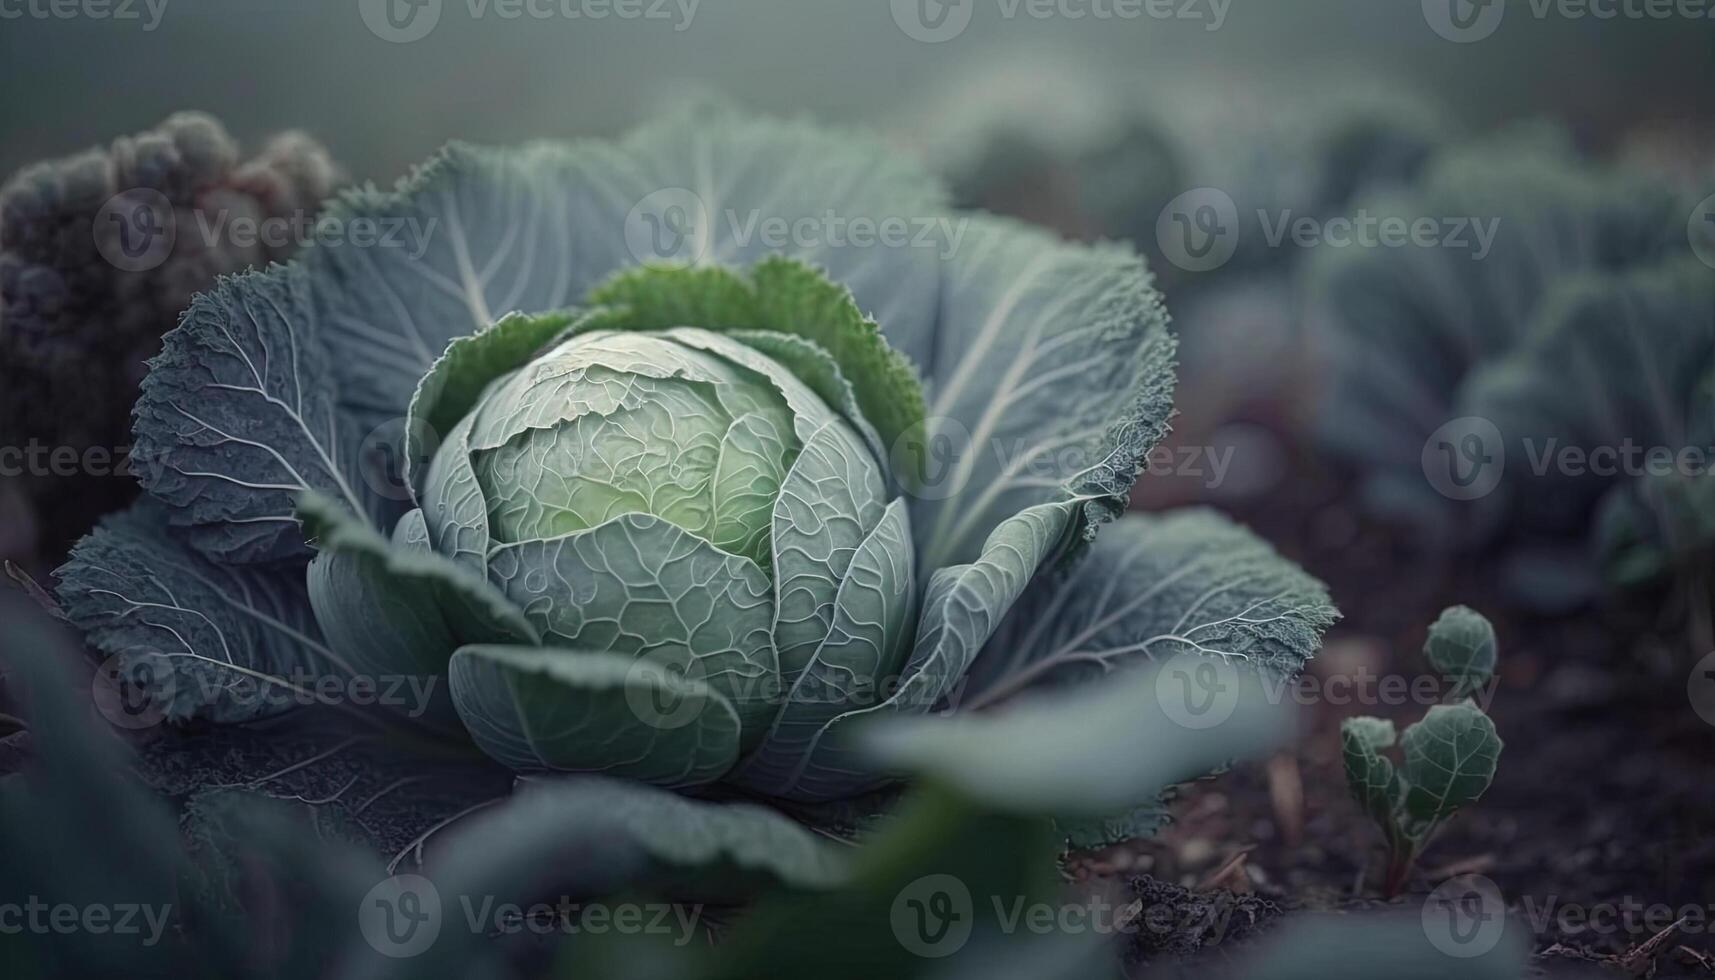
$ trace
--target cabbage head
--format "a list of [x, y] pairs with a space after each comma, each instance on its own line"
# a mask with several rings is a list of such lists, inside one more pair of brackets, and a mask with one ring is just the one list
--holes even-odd
[[[1334, 614], [1323, 587], [1247, 532], [1209, 512], [1123, 516], [1132, 487], [1172, 416], [1174, 340], [1145, 264], [1126, 246], [1074, 244], [1015, 221], [952, 210], [934, 181], [877, 141], [724, 110], [674, 114], [619, 141], [486, 149], [454, 144], [391, 191], [349, 191], [322, 219], [316, 242], [291, 265], [226, 279], [197, 297], [152, 363], [135, 411], [135, 464], [148, 494], [84, 540], [59, 574], [58, 601], [120, 672], [152, 677], [166, 723], [247, 727], [313, 701], [524, 774], [603, 774], [632, 786], [725, 791], [801, 803], [849, 799], [896, 778], [851, 736], [873, 719], [994, 708], [1037, 688], [1089, 683], [1131, 662], [1195, 654], [1290, 675], [1313, 653]], [[333, 788], [350, 800], [426, 782], [407, 773]]]

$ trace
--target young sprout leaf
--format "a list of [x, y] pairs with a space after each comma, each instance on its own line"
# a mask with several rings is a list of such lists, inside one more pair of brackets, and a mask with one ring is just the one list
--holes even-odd
[[1424, 654], [1430, 666], [1451, 684], [1453, 698], [1466, 697], [1486, 686], [1493, 677], [1496, 668], [1497, 650], [1495, 631], [1489, 621], [1480, 614], [1466, 606], [1455, 606], [1445, 610], [1431, 626], [1424, 648]]
[[1429, 832], [1464, 806], [1479, 799], [1493, 779], [1502, 745], [1492, 721], [1474, 705], [1465, 704], [1433, 706], [1422, 721], [1407, 728], [1400, 740], [1405, 757], [1404, 775], [1407, 785], [1404, 806], [1407, 831], [1420, 840], [1427, 839]]

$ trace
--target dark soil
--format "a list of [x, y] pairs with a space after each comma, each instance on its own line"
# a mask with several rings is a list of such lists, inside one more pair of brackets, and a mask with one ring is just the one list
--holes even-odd
[[1162, 958], [1180, 959], [1229, 942], [1243, 942], [1283, 915], [1283, 909], [1272, 901], [1252, 895], [1240, 895], [1228, 890], [1199, 891], [1166, 882], [1149, 875], [1136, 875], [1126, 883], [1131, 898], [1141, 902], [1128, 959], [1140, 965]]
[[[1674, 631], [1618, 609], [1590, 609], [1550, 620], [1511, 610], [1484, 579], [1482, 560], [1437, 564], [1412, 551], [1395, 530], [1369, 522], [1354, 509], [1342, 475], [1306, 454], [1289, 460], [1282, 480], [1262, 499], [1227, 509], [1327, 583], [1345, 615], [1307, 676], [1316, 685], [1341, 675], [1419, 677], [1424, 631], [1446, 605], [1464, 602], [1487, 614], [1498, 628], [1502, 675], [1489, 708], [1505, 744], [1496, 779], [1484, 799], [1455, 818], [1428, 848], [1398, 905], [1417, 908], [1434, 885], [1460, 873], [1478, 873], [1494, 881], [1535, 944], [1537, 969], [1557, 976], [1565, 964], [1600, 963], [1615, 976], [1628, 975], [1615, 961], [1688, 913], [1691, 917], [1649, 956], [1633, 956], [1637, 976], [1715, 978], [1715, 743], [1715, 728], [1697, 717], [1685, 692], [1693, 655]], [[1427, 710], [1424, 704], [1335, 703], [1331, 694], [1308, 698], [1304, 731], [1293, 751], [1190, 787], [1175, 805], [1176, 823], [1159, 837], [1086, 856], [1083, 871], [1132, 876], [1136, 896], [1193, 910], [1223, 888], [1268, 898], [1288, 910], [1354, 910], [1382, 905], [1380, 834], [1346, 794], [1337, 732], [1342, 717], [1374, 713], [1408, 725]], [[1207, 945], [1210, 937], [1193, 931], [1140, 951], [1145, 959]], [[1166, 896], [1163, 881], [1197, 889]]]

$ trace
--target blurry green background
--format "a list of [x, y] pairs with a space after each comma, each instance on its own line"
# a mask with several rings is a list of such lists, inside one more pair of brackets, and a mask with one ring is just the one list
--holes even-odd
[[[675, 21], [471, 18], [469, 0], [448, 0], [435, 30], [420, 42], [389, 44], [365, 29], [356, 0], [168, 0], [158, 28], [146, 33], [139, 22], [0, 18], [1, 172], [147, 128], [175, 109], [200, 108], [217, 114], [248, 146], [265, 133], [296, 126], [316, 134], [357, 177], [389, 180], [451, 138], [491, 142], [620, 131], [661, 102], [700, 92], [721, 93], [760, 109], [887, 125], [926, 101], [970, 64], [1038, 52], [1099, 71], [1113, 68], [1150, 98], [1169, 98], [1215, 77], [1239, 98], [1252, 85], [1277, 92], [1302, 77], [1342, 74], [1420, 86], [1472, 129], [1519, 116], [1551, 115], [1567, 121], [1581, 141], [1600, 148], [1623, 127], [1654, 121], [1705, 127], [1715, 116], [1715, 21], [1536, 18], [1527, 0], [1512, 0], [1497, 34], [1476, 44], [1453, 44], [1429, 30], [1418, 0], [1233, 0], [1219, 31], [1190, 20], [1003, 19], [999, 0], [979, 0], [969, 29], [951, 42], [913, 42], [896, 25], [887, 0], [701, 0], [687, 30], [674, 31]], [[0, 0], [4, 12], [53, 0]]]

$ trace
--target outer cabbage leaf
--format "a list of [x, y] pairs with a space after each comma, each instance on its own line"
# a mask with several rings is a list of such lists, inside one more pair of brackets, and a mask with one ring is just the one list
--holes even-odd
[[527, 903], [566, 895], [576, 900], [604, 897], [622, 889], [642, 890], [691, 902], [733, 903], [770, 889], [821, 890], [841, 886], [853, 871], [847, 852], [786, 817], [757, 804], [701, 802], [643, 784], [594, 776], [550, 776], [519, 779], [514, 798], [458, 826], [430, 853], [427, 872], [446, 894], [497, 895]]
[[[862, 737], [867, 749], [886, 768], [929, 776], [973, 799], [1003, 812], [1029, 816], [1056, 814], [1091, 817], [1121, 812], [1155, 801], [1170, 785], [1204, 774], [1234, 758], [1262, 754], [1291, 735], [1291, 719], [1286, 706], [1270, 696], [1260, 676], [1253, 671], [1237, 672], [1234, 708], [1221, 723], [1194, 729], [1146, 706], [1157, 703], [1157, 669], [1131, 670], [1110, 684], [1039, 693], [999, 713], [968, 712], [870, 725]], [[1098, 741], [1103, 751], [1090, 750]]]
[[241, 787], [211, 787], [198, 790], [185, 802], [179, 822], [192, 866], [179, 884], [185, 929], [199, 946], [216, 948], [232, 966], [219, 972], [240, 976], [264, 954], [279, 975], [327, 975], [334, 971], [339, 949], [336, 938], [351, 928], [351, 909], [357, 907], [381, 869], [361, 829], [336, 810], [299, 799], [272, 798]]
[[414, 488], [411, 469], [424, 464], [443, 437], [474, 409], [483, 391], [493, 380], [528, 363], [545, 345], [573, 323], [572, 313], [548, 313], [534, 315], [510, 314], [482, 332], [453, 340], [415, 387], [409, 408], [404, 460]]
[[392, 856], [413, 849], [418, 840], [442, 822], [506, 796], [515, 774], [460, 746], [455, 748], [404, 728], [379, 729], [354, 714], [330, 708], [315, 708], [241, 726], [216, 726], [201, 730], [176, 730], [142, 748], [132, 770], [151, 791], [179, 801], [214, 788], [235, 788], [308, 805], [330, 813], [326, 821], [350, 828], [377, 853]]
[[[181, 827], [175, 806], [138, 784], [131, 752], [88, 709], [88, 682], [74, 676], [79, 647], [20, 596], [0, 596], [0, 666], [15, 694], [27, 695], [35, 741], [23, 770], [0, 780], [0, 835], [28, 845], [0, 849], [0, 877], [10, 895], [32, 896], [45, 907], [105, 907], [131, 916], [135, 929], [39, 930], [37, 935], [0, 934], [0, 956], [9, 977], [86, 976], [241, 976], [253, 971], [258, 950], [270, 950], [269, 963], [293, 975], [324, 975], [332, 965], [331, 924], [345, 925], [365, 886], [349, 889], [368, 863], [341, 845], [273, 823], [241, 821], [231, 809], [225, 827], [244, 823], [243, 863], [226, 861], [232, 853], [210, 854], [199, 807]], [[242, 908], [229, 901], [241, 885], [247, 895], [273, 898]], [[151, 742], [178, 741], [170, 731]]]
[[[761, 221], [821, 221], [829, 211], [846, 220], [917, 219], [941, 213], [943, 197], [933, 181], [879, 141], [719, 109], [696, 108], [668, 115], [617, 143], [542, 143], [510, 151], [454, 144], [391, 191], [363, 190], [346, 193], [328, 212], [331, 220], [367, 218], [414, 221], [424, 246], [420, 254], [397, 243], [372, 247], [310, 248], [304, 256], [316, 285], [314, 298], [343, 378], [342, 402], [366, 420], [400, 417], [417, 383], [450, 340], [484, 330], [506, 312], [565, 309], [620, 268], [671, 255], [636, 254], [626, 232], [655, 216], [650, 197], [662, 193], [691, 202], [695, 222], [678, 230], [689, 237], [689, 252], [701, 264], [745, 266], [775, 251], [759, 229]], [[909, 356], [923, 356], [932, 333], [938, 272], [933, 248], [851, 246], [832, 237], [786, 248], [786, 254], [823, 266], [868, 309]]]
[[997, 703], [1032, 685], [1059, 683], [1103, 673], [1134, 660], [1163, 659], [1185, 652], [1205, 653], [1245, 663], [1279, 677], [1293, 676], [1320, 647], [1322, 632], [1338, 618], [1325, 586], [1279, 555], [1264, 541], [1210, 510], [1193, 509], [1160, 516], [1129, 515], [1117, 521], [1066, 575], [1043, 577], [1018, 602], [969, 672], [966, 698], [971, 706]]
[[240, 564], [306, 556], [291, 505], [296, 494], [313, 489], [340, 498], [357, 514], [387, 514], [393, 505], [364, 491], [355, 466], [358, 433], [337, 413], [335, 378], [299, 274], [279, 267], [225, 279], [195, 299], [179, 327], [164, 337], [162, 352], [151, 360], [136, 410], [135, 466], [146, 489], [171, 506], [166, 515], [174, 525], [187, 528], [190, 542], [213, 560]]
[[[883, 328], [891, 345], [919, 365], [928, 364], [939, 318], [935, 309], [944, 255], [954, 247], [959, 228], [933, 222], [948, 212], [944, 190], [911, 157], [870, 134], [827, 128], [803, 122], [755, 118], [737, 110], [703, 107], [686, 109], [638, 130], [622, 144], [639, 168], [635, 178], [650, 190], [677, 188], [691, 191], [709, 216], [708, 232], [696, 229], [698, 263], [744, 267], [774, 255], [784, 255], [826, 270], [830, 279], [851, 291], [859, 308]], [[830, 213], [838, 222], [902, 223], [913, 232], [906, 241], [860, 242], [833, 229], [808, 241], [772, 242], [758, 232], [763, 221], [790, 224], [806, 219], [819, 228]]]
[[886, 781], [850, 736], [851, 725], [869, 718], [922, 714], [955, 693], [969, 665], [1038, 570], [1058, 558], [1069, 545], [1079, 506], [1075, 501], [1034, 506], [1002, 523], [990, 536], [976, 562], [935, 570], [925, 590], [912, 653], [896, 679], [896, 692], [878, 705], [844, 713], [828, 722], [803, 752], [793, 784], [780, 794], [794, 799], [823, 800], [854, 795]]
[[832, 355], [819, 345], [796, 335], [766, 330], [734, 330], [727, 335], [759, 351], [788, 369], [862, 434], [879, 461], [890, 462], [890, 454], [862, 412], [851, 384]]
[[896, 674], [911, 632], [916, 592], [908, 512], [903, 500], [896, 499], [857, 549], [845, 571], [834, 602], [830, 627], [811, 658], [788, 685], [783, 706], [764, 740], [747, 758], [732, 780], [764, 795], [779, 795], [800, 777], [807, 749], [824, 724], [847, 711], [874, 703], [884, 693], [879, 687]]
[[886, 497], [879, 470], [850, 432], [837, 424], [828, 424], [810, 438], [785, 478], [773, 506], [772, 537], [775, 603], [772, 633], [784, 685], [793, 686], [826, 637], [834, 617], [838, 592], [857, 550], [882, 517]]
[[[705, 905], [736, 906], [768, 894], [803, 901], [807, 892], [840, 888], [852, 874], [848, 855], [790, 819], [756, 805], [701, 802], [634, 782], [583, 776], [522, 779], [514, 797], [449, 827], [427, 850], [423, 867], [413, 871], [428, 878], [439, 894], [488, 903], [485, 910], [562, 902], [614, 902], [625, 896], [662, 898], [686, 903], [673, 911], [672, 926], [686, 931], [673, 936], [637, 935], [637, 929], [589, 930], [562, 952], [576, 959], [570, 975], [616, 977], [701, 975], [692, 964], [708, 961], [704, 939], [711, 924]], [[481, 971], [496, 958], [494, 936], [484, 930], [444, 929], [429, 957], [385, 958], [374, 955], [368, 943], [352, 939], [347, 973], [353, 980], [463, 978], [513, 973], [504, 962]], [[618, 958], [591, 968], [587, 958], [598, 949]], [[684, 964], [687, 973], [660, 974], [664, 962]], [[655, 942], [666, 948], [672, 959], [662, 960]], [[659, 932], [665, 922], [656, 922], [642, 932]], [[682, 955], [693, 949], [706, 955]]]
[[703, 682], [624, 656], [568, 649], [469, 645], [455, 653], [449, 672], [453, 700], [473, 739], [493, 758], [515, 769], [613, 774], [667, 787], [689, 787], [711, 783], [727, 772], [738, 758], [741, 722], [731, 703]]
[[480, 573], [486, 574], [488, 551], [491, 545], [489, 502], [475, 472], [470, 439], [476, 416], [472, 413], [456, 424], [428, 465], [421, 495], [425, 534], [435, 551]]
[[427, 529], [425, 516], [421, 509], [413, 509], [405, 514], [396, 525], [391, 536], [392, 543], [400, 548], [420, 550], [433, 550]]
[[[540, 636], [520, 611], [490, 583], [465, 567], [428, 550], [396, 546], [352, 517], [333, 500], [311, 495], [299, 502], [306, 533], [321, 552], [307, 570], [309, 600], [330, 646], [366, 678], [392, 683], [398, 678], [444, 679], [449, 658], [458, 647], [473, 642], [537, 642]], [[447, 689], [441, 684], [428, 704], [405, 706], [408, 713], [425, 716], [430, 723], [457, 730], [457, 722]]]
[[949, 263], [940, 303], [941, 325], [929, 371], [933, 383], [927, 428], [921, 434], [927, 463], [913, 515], [921, 563], [930, 568], [973, 559], [987, 535], [1004, 519], [1032, 505], [1069, 497], [1087, 502], [1086, 522], [1106, 521], [1124, 509], [1142, 459], [1166, 432], [1172, 408], [1174, 343], [1162, 303], [1141, 260], [1126, 247], [1075, 245], [1014, 222], [976, 217], [957, 256]]
[[57, 594], [70, 622], [84, 632], [95, 649], [121, 658], [121, 669], [151, 692], [152, 704], [172, 720], [205, 719], [216, 722], [242, 722], [281, 711], [301, 702], [289, 685], [330, 672], [355, 673], [351, 665], [325, 644], [309, 604], [301, 566], [218, 565], [168, 532], [165, 505], [147, 498], [110, 517], [74, 548], [67, 563], [59, 569]]

